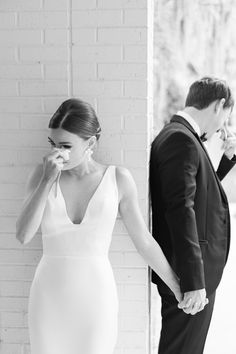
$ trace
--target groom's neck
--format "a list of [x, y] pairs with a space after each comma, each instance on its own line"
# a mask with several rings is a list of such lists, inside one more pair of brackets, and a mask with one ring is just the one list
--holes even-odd
[[207, 132], [207, 124], [208, 120], [207, 113], [205, 109], [201, 110], [199, 110], [193, 107], [186, 107], [182, 110], [191, 116], [198, 125], [200, 129], [201, 135]]

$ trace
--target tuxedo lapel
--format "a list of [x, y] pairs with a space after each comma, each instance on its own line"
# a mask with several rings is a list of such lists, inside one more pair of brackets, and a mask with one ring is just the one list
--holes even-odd
[[227, 203], [227, 197], [221, 183], [213, 165], [210, 157], [204, 145], [199, 136], [193, 128], [183, 117], [176, 115], [174, 115], [171, 120], [172, 123], [176, 122], [184, 125], [187, 129], [191, 131], [194, 136], [195, 136], [203, 150], [204, 150], [206, 156], [209, 162], [216, 179], [217, 182], [223, 198]]

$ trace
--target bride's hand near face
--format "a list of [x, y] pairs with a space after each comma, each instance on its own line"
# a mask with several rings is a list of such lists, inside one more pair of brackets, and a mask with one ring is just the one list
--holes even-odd
[[35, 167], [30, 175], [26, 184], [26, 188], [21, 210], [16, 222], [16, 238], [22, 243], [27, 243], [33, 238], [40, 226], [46, 203], [49, 192], [53, 184], [63, 167], [63, 162], [65, 159], [60, 149], [55, 149], [46, 154], [43, 158], [43, 164], [39, 164]]
[[178, 302], [182, 300], [183, 296], [180, 290], [179, 284], [179, 280], [169, 264], [159, 245], [150, 233], [145, 223], [139, 207], [138, 197], [136, 185], [132, 176], [126, 168], [117, 167], [117, 181], [119, 193], [119, 211], [129, 234], [138, 252], [149, 265], [169, 287], [173, 292]]
[[61, 170], [63, 169], [64, 165], [64, 161], [67, 161], [69, 158], [69, 150], [62, 150], [57, 148], [53, 148], [52, 151], [43, 157], [43, 174], [42, 178], [46, 181], [54, 182], [56, 179]]

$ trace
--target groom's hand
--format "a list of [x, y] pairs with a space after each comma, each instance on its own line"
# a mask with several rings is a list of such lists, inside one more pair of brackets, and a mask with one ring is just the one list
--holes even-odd
[[221, 138], [223, 141], [224, 142], [222, 147], [224, 151], [224, 153], [230, 160], [234, 157], [236, 149], [236, 135], [230, 130], [226, 124], [225, 124], [223, 128], [221, 130]]
[[205, 289], [201, 289], [197, 290], [191, 291], [184, 293], [184, 297], [182, 301], [178, 304], [178, 308], [182, 309], [186, 314], [189, 314], [194, 315], [198, 312], [202, 311], [209, 301], [206, 297], [206, 293]]

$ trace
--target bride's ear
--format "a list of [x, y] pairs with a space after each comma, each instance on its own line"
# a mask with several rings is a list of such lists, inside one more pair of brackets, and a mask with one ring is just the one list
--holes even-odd
[[91, 150], [95, 147], [97, 140], [96, 136], [93, 136], [89, 138], [88, 146]]

